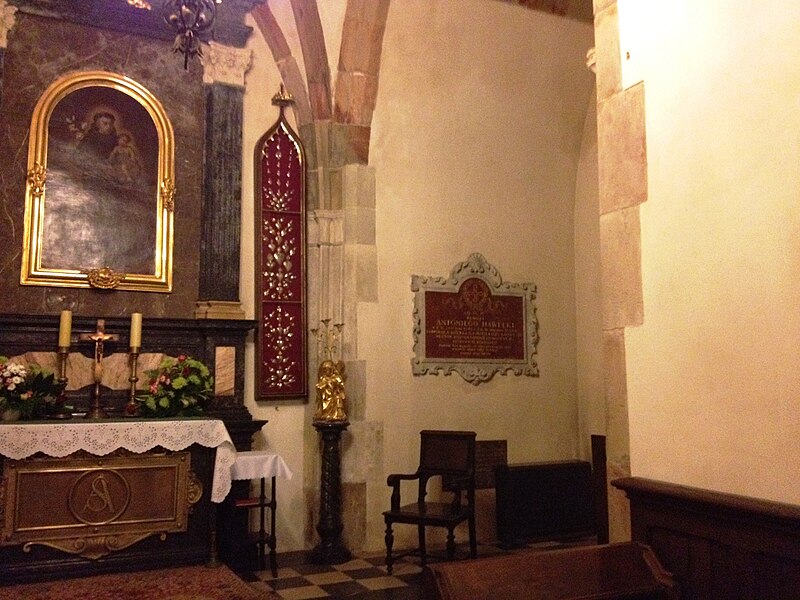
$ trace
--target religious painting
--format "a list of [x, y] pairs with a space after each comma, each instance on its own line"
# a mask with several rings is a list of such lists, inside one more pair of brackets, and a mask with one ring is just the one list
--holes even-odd
[[489, 380], [497, 373], [534, 376], [539, 375], [535, 357], [538, 340], [538, 325], [535, 312], [536, 287], [530, 283], [508, 283], [503, 281], [497, 269], [488, 263], [482, 255], [474, 253], [465, 261], [456, 265], [448, 278], [412, 275], [412, 290], [415, 294], [414, 307], [414, 346], [415, 356], [412, 360], [412, 373], [416, 375], [458, 372], [466, 381], [476, 385]]
[[173, 174], [174, 155], [172, 126], [160, 102], [144, 87], [127, 77], [105, 72], [85, 72], [67, 75], [53, 83], [39, 99], [32, 118], [28, 163], [24, 248], [21, 283], [28, 285], [51, 285], [170, 292], [172, 277], [172, 220], [174, 197]]

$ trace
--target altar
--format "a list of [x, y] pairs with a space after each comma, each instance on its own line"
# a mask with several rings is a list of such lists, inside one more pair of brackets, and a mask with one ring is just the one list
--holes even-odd
[[2, 476], [0, 483], [0, 566], [5, 584], [61, 576], [211, 562], [216, 558], [216, 506], [228, 496], [236, 450], [223, 421], [212, 418], [191, 418], [187, 419], [32, 422], [0, 425], [0, 448]]

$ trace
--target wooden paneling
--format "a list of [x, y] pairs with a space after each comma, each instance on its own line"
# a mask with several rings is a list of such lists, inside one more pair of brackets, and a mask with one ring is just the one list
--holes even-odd
[[681, 587], [682, 597], [687, 600], [698, 599], [735, 599], [782, 600], [800, 597], [800, 507], [639, 478], [633, 477], [615, 480], [612, 485], [625, 491], [631, 503], [632, 539], [650, 545], [666, 569], [674, 574]]

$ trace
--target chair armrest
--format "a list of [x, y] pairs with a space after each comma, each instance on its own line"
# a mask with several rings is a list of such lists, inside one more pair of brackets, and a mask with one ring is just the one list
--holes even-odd
[[411, 474], [392, 474], [388, 475], [387, 480], [387, 485], [393, 487], [400, 484], [398, 483], [402, 480], [412, 480], [419, 479], [419, 473], [415, 473]]
[[411, 474], [390, 474], [387, 478], [387, 485], [393, 488], [391, 499], [391, 510], [394, 511], [398, 510], [400, 506], [400, 482], [404, 480], [414, 480], [419, 479], [419, 472]]

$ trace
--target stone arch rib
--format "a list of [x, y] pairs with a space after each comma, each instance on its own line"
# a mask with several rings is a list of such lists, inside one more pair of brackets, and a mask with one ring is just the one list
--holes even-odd
[[314, 121], [330, 119], [332, 112], [331, 108], [332, 102], [331, 79], [323, 31], [316, 2], [305, 0], [291, 0], [291, 5], [297, 28], [305, 65], [311, 110]]
[[390, 0], [349, 0], [346, 7], [335, 91], [334, 120], [339, 123], [364, 127], [370, 127], [376, 101], [383, 39]]
[[292, 55], [286, 39], [277, 22], [267, 2], [265, 2], [254, 8], [251, 14], [269, 47], [287, 90], [293, 96], [295, 101], [294, 108], [299, 127], [311, 123], [313, 119], [309, 96], [300, 70], [296, 60]]

